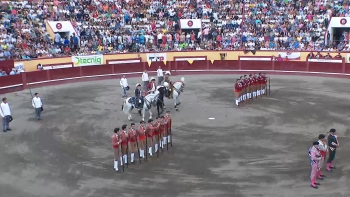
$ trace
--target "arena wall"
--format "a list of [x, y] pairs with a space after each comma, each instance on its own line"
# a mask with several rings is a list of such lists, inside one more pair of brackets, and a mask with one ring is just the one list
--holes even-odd
[[[350, 78], [350, 63], [346, 63], [345, 58], [335, 59], [329, 60], [311, 61], [307, 59], [307, 61], [274, 61], [272, 56], [238, 56], [238, 60], [211, 60], [206, 56], [193, 56], [192, 51], [190, 55], [172, 56], [174, 59], [179, 61], [136, 62], [139, 58], [129, 58], [134, 61], [128, 62], [128, 58], [122, 58], [124, 63], [117, 62], [117, 64], [107, 64], [91, 66], [80, 66], [65, 68], [53, 69], [29, 72], [25, 72], [15, 75], [0, 77], [0, 94], [22, 90], [35, 87], [74, 82], [95, 80], [104, 79], [119, 79], [124, 73], [128, 77], [141, 77], [141, 73], [145, 70], [149, 71], [151, 76], [155, 76], [159, 65], [164, 71], [171, 70], [172, 75], [201, 74], [238, 74], [263, 72], [269, 75], [275, 74], [282, 75], [304, 75], [325, 76]], [[50, 63], [42, 63], [46, 65], [51, 64], [60, 66], [56, 61], [61, 61], [62, 57], [57, 59], [47, 59]], [[72, 64], [72, 58], [65, 62]], [[114, 56], [112, 59], [115, 60]]]
[[[158, 61], [162, 62], [165, 61], [176, 61], [176, 57], [185, 57], [189, 59], [195, 59], [199, 57], [206, 57], [206, 60], [214, 61], [221, 60], [240, 60], [241, 57], [271, 57], [286, 56], [290, 57], [288, 61], [299, 62], [299, 61], [304, 62], [308, 61], [308, 56], [310, 52], [270, 51], [256, 51], [254, 56], [253, 52], [235, 51], [187, 51], [187, 52], [147, 53], [126, 53], [116, 54], [100, 55], [103, 59], [101, 65], [118, 60], [132, 60], [139, 59], [143, 62]], [[74, 57], [61, 57], [59, 58], [43, 58], [31, 60], [26, 60], [16, 61], [17, 64], [23, 64], [26, 71], [28, 72], [37, 70], [37, 64], [48, 65], [53, 64], [57, 65], [62, 64], [68, 64], [72, 63], [76, 66]], [[339, 53], [345, 59], [345, 63], [350, 63], [350, 53]], [[338, 52], [329, 52], [332, 57], [338, 56]], [[321, 55], [327, 55], [328, 52], [322, 52]], [[318, 52], [312, 52], [315, 54]]]

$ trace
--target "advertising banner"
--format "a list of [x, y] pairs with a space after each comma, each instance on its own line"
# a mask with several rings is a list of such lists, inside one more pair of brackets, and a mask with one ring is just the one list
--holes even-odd
[[50, 64], [46, 65], [43, 65], [43, 70], [59, 69], [64, 68], [72, 68], [72, 65], [70, 63], [66, 64], [62, 63], [63, 64], [58, 64], [48, 65]]
[[72, 61], [75, 67], [78, 66], [86, 66], [99, 65], [103, 64], [103, 55], [89, 55], [87, 56], [72, 56]]
[[165, 53], [147, 53], [147, 62], [155, 62], [159, 61], [164, 62], [162, 61], [167, 61], [167, 54]]
[[271, 61], [271, 58], [269, 57], [263, 58], [265, 57], [242, 57], [238, 60], [247, 61]]
[[201, 29], [202, 25], [201, 19], [180, 19], [180, 25], [181, 29]]
[[192, 61], [198, 60], [196, 61], [201, 60], [206, 60], [206, 58], [204, 57], [184, 57], [180, 58], [174, 57], [175, 61], [185, 61], [194, 60]]
[[25, 71], [24, 64], [23, 62], [15, 62], [14, 64], [14, 68], [19, 71]]
[[348, 53], [346, 57], [346, 63], [350, 63], [350, 54]]
[[342, 63], [342, 60], [338, 59], [310, 59], [307, 61], [312, 62], [316, 62], [331, 63]]
[[283, 58], [289, 57], [287, 58], [290, 60], [300, 60], [301, 54], [300, 52], [278, 52], [278, 55], [282, 57]]

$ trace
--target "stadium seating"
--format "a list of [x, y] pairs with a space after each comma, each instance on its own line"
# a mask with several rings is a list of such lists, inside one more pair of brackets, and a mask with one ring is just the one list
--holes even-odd
[[[347, 41], [343, 43], [347, 36], [342, 39], [325, 47], [326, 29], [331, 16], [350, 16], [348, 1], [340, 0], [315, 0], [311, 1], [299, 0], [152, 0], [52, 0], [0, 1], [0, 59], [26, 59], [72, 55], [80, 55], [114, 53], [180, 50], [301, 50], [317, 51], [319, 50], [332, 51], [347, 49]], [[63, 37], [58, 37], [59, 42], [55, 44], [55, 37], [50, 36], [45, 25], [47, 21], [71, 21], [79, 35], [80, 43], [78, 47], [74, 47], [72, 41]], [[181, 32], [179, 25], [179, 19], [202, 19], [202, 32], [191, 35], [191, 32]], [[161, 42], [156, 42], [160, 38]]]

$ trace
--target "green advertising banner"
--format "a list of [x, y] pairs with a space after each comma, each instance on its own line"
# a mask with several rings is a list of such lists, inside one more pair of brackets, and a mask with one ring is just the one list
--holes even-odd
[[72, 56], [72, 61], [75, 67], [78, 66], [86, 66], [99, 65], [103, 64], [103, 55], [89, 55], [87, 56]]

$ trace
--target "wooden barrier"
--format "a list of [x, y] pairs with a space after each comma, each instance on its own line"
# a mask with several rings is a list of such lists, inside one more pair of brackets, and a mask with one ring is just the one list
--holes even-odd
[[119, 78], [124, 74], [130, 77], [141, 77], [141, 73], [147, 69], [152, 75], [156, 75], [155, 71], [160, 67], [165, 71], [171, 70], [173, 75], [182, 74], [221, 74], [254, 73], [263, 72], [269, 74], [307, 75], [326, 76], [350, 78], [350, 63], [345, 63], [344, 59], [340, 62], [331, 63], [327, 62], [309, 61], [304, 62], [298, 61], [281, 62], [279, 61], [272, 61], [273, 57], [270, 61], [246, 60], [217, 60], [213, 61], [207, 60], [196, 60], [192, 62], [186, 61], [153, 62], [149, 67], [147, 62], [119, 64], [111, 64], [91, 66], [86, 66], [47, 70], [22, 73], [17, 75], [0, 77], [0, 94], [22, 90], [30, 87], [34, 87], [58, 84], [103, 79], [108, 79]]

